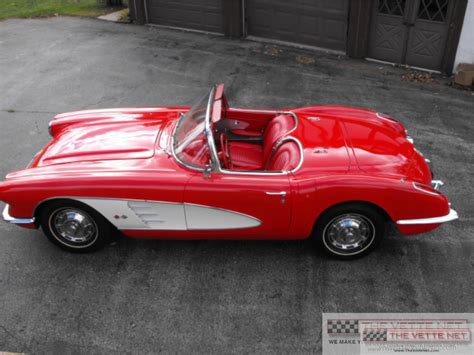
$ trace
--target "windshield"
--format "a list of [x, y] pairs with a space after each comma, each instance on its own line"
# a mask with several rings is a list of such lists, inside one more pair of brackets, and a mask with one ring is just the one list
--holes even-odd
[[210, 161], [210, 152], [205, 129], [206, 123], [206, 117], [209, 99], [209, 94], [205, 96], [186, 113], [180, 120], [176, 128], [173, 139], [173, 152], [177, 159], [186, 166], [197, 169], [203, 169]]

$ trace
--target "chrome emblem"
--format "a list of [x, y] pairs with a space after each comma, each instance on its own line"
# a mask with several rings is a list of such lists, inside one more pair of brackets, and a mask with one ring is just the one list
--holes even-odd
[[114, 214], [114, 219], [126, 219], [129, 217], [125, 215], [120, 215], [116, 214], [115, 216]]

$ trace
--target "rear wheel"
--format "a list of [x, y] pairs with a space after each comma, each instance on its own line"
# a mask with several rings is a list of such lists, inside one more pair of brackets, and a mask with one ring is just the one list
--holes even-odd
[[363, 256], [369, 253], [379, 245], [385, 233], [385, 217], [378, 211], [372, 207], [361, 204], [348, 204], [335, 207], [327, 211], [320, 217], [315, 226], [313, 237], [324, 250], [332, 256], [342, 259], [351, 259]]
[[40, 214], [40, 223], [43, 230], [50, 241], [59, 247], [70, 252], [83, 253], [97, 250], [105, 246], [109, 241], [112, 230], [108, 221], [93, 209], [79, 202], [68, 200], [59, 200], [51, 202], [43, 208]]

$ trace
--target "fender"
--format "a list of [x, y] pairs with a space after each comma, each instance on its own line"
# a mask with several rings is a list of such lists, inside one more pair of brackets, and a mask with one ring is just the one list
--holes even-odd
[[[352, 175], [329, 176], [319, 178], [295, 181], [298, 191], [295, 195], [295, 201], [293, 209], [292, 226], [294, 233], [301, 235], [309, 235], [315, 223], [321, 214], [328, 209], [338, 204], [357, 201], [370, 203], [382, 209], [390, 218], [392, 222], [404, 219], [417, 218], [420, 214], [427, 218], [442, 216], [449, 213], [449, 205], [446, 197], [440, 193], [427, 193], [414, 187], [413, 182], [392, 178], [351, 174]], [[429, 210], [424, 207], [430, 206]]]

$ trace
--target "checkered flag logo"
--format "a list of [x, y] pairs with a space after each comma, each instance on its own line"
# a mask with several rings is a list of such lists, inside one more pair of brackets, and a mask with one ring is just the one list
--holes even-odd
[[387, 341], [387, 330], [377, 330], [367, 329], [369, 330], [364, 330], [363, 334], [362, 339], [365, 342], [374, 342]]
[[339, 319], [335, 320], [330, 319], [328, 320], [327, 321], [327, 333], [335, 335], [340, 334], [359, 334], [359, 324], [358, 320], [343, 320]]

